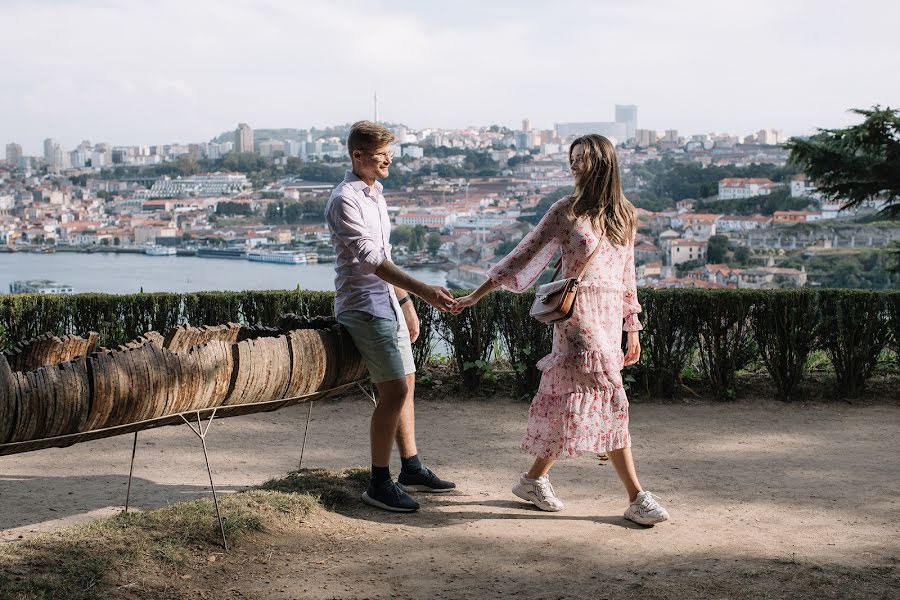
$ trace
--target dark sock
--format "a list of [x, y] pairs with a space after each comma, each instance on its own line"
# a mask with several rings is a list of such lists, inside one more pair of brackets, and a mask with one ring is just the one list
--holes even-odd
[[401, 471], [408, 474], [414, 474], [419, 472], [422, 468], [422, 464], [417, 454], [410, 457], [401, 457]]
[[372, 464], [371, 471], [371, 482], [376, 485], [383, 483], [391, 479], [390, 471], [389, 467], [378, 467]]

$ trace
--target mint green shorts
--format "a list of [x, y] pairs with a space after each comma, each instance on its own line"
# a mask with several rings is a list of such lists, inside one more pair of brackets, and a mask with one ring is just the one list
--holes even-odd
[[407, 375], [416, 372], [409, 333], [404, 319], [397, 320], [378, 317], [363, 311], [355, 310], [341, 312], [337, 317], [337, 321], [346, 328], [367, 365], [370, 377], [373, 383], [402, 379]]

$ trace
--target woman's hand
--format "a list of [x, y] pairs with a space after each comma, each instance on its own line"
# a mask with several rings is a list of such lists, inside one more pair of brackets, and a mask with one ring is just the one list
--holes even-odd
[[624, 359], [624, 366], [629, 366], [635, 364], [640, 360], [641, 350], [638, 331], [629, 331], [627, 334], [627, 350]]
[[463, 309], [473, 306], [480, 300], [474, 293], [457, 299], [456, 308], [452, 311], [454, 315], [455, 314], [460, 314]]

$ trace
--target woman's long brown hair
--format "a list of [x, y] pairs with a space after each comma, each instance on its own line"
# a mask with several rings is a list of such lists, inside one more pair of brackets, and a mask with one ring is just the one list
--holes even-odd
[[619, 169], [614, 146], [610, 140], [600, 135], [592, 134], [577, 138], [570, 146], [569, 155], [571, 161], [573, 149], [582, 146], [582, 176], [576, 183], [575, 190], [572, 196], [571, 213], [577, 218], [587, 215], [591, 220], [595, 232], [606, 237], [616, 245], [632, 244], [636, 228], [636, 212], [634, 207], [625, 197], [621, 188]]

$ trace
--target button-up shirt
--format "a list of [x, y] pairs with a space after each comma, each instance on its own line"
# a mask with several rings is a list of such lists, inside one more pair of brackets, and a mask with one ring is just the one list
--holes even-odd
[[385, 200], [382, 193], [383, 185], [376, 181], [371, 187], [351, 172], [347, 170], [344, 180], [334, 189], [326, 206], [325, 216], [336, 255], [335, 270], [335, 315], [350, 310], [360, 310], [378, 317], [396, 319], [400, 310], [393, 287], [375, 274], [376, 268], [391, 257], [391, 245], [389, 241], [391, 228]]

